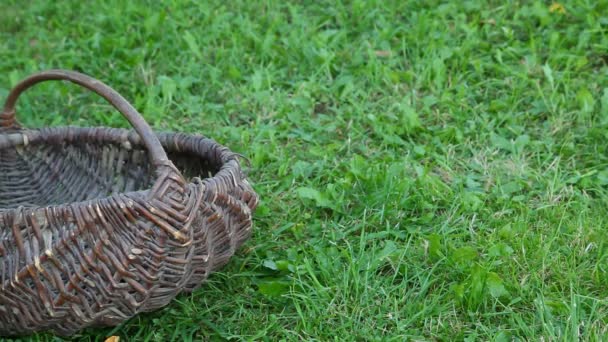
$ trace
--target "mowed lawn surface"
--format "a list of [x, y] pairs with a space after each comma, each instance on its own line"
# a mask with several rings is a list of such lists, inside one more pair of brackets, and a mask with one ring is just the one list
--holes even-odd
[[[255, 214], [255, 234], [230, 262], [193, 295], [181, 295], [166, 309], [136, 317], [118, 328], [89, 329], [78, 336], [84, 340], [119, 335], [130, 341], [207, 340], [468, 340], [608, 340], [608, 0], [548, 2], [524, 1], [462, 1], [446, 3], [435, 1], [169, 1], [163, 2], [4, 0], [0, 6], [0, 96], [4, 99], [11, 85], [30, 73], [49, 68], [76, 69], [102, 79], [131, 100], [155, 129], [205, 134], [249, 158], [248, 173], [263, 202]], [[31, 90], [19, 105], [19, 119], [29, 127], [70, 124], [127, 127], [124, 119], [101, 100], [73, 86], [48, 83]], [[41, 333], [32, 340], [51, 341], [53, 336]]]

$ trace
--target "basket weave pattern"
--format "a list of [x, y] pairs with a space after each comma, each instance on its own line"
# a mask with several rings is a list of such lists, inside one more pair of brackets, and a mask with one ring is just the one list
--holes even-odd
[[[203, 136], [174, 133], [154, 134], [139, 114], [118, 94], [100, 82], [78, 73], [54, 70], [34, 75], [20, 83], [9, 95], [0, 123], [4, 128], [0, 129], [0, 335], [11, 335], [50, 330], [63, 335], [70, 335], [86, 327], [120, 324], [134, 315], [166, 306], [178, 293], [198, 288], [211, 272], [224, 265], [251, 233], [252, 217], [258, 198], [241, 171], [238, 154]], [[67, 80], [95, 91], [122, 112], [135, 129], [57, 127], [29, 130], [16, 124], [14, 106], [20, 93], [37, 83], [48, 80]]]

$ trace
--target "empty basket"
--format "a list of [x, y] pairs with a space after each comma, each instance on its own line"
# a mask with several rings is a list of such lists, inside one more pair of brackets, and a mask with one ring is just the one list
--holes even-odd
[[[175, 133], [155, 134], [143, 118], [123, 97], [103, 83], [79, 73], [59, 70], [52, 70], [30, 76], [17, 85], [9, 94], [0, 118], [0, 335], [14, 335], [40, 331], [49, 331], [68, 336], [85, 327], [116, 325], [139, 313], [155, 310], [169, 303], [179, 293], [197, 288], [212, 271], [224, 265], [251, 233], [252, 213], [258, 202], [258, 197], [243, 175], [238, 155], [204, 136]], [[15, 105], [21, 93], [36, 84], [47, 80], [66, 80], [89, 89], [103, 97], [124, 115], [135, 129], [59, 127], [36, 129], [24, 129], [15, 121]]]

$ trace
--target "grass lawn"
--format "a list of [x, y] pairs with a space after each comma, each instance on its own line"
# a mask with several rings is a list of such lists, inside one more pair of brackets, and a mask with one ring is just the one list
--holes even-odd
[[[30, 73], [49, 68], [76, 69], [106, 81], [133, 102], [155, 129], [201, 133], [250, 158], [249, 177], [263, 200], [255, 216], [255, 234], [225, 268], [193, 295], [181, 295], [164, 310], [139, 316], [117, 328], [85, 330], [78, 339], [101, 339], [116, 334], [130, 341], [207, 340], [459, 340], [608, 340], [608, 0], [562, 1], [560, 5], [537, 1], [454, 1], [450, 4], [437, 1], [168, 1], [164, 2], [5, 0], [0, 5], [0, 97], [2, 101], [13, 84]], [[125, 121], [100, 99], [72, 86], [48, 83], [31, 90], [19, 105], [21, 122], [30, 127], [71, 124], [126, 127]], [[53, 341], [53, 335], [33, 335], [34, 341]]]

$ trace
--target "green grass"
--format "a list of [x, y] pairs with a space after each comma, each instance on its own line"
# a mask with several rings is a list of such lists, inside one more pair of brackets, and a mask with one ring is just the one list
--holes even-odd
[[[78, 69], [105, 81], [131, 100], [155, 129], [203, 133], [251, 159], [250, 177], [263, 201], [255, 215], [255, 234], [227, 266], [192, 296], [180, 295], [169, 307], [154, 313], [142, 315], [117, 328], [87, 330], [76, 338], [99, 339], [116, 334], [133, 341], [202, 340], [470, 340], [608, 340], [608, 0], [563, 1], [564, 12], [550, 10], [550, 2], [461, 1], [449, 4], [436, 1], [191, 1], [143, 2], [25, 1], [7, 0], [0, 5], [0, 95], [3, 99], [12, 84], [30, 73], [49, 68]], [[71, 86], [47, 83], [31, 90], [19, 105], [21, 122], [30, 127], [65, 124], [126, 126], [124, 120], [100, 100]], [[52, 341], [51, 334], [34, 335], [35, 341]]]

